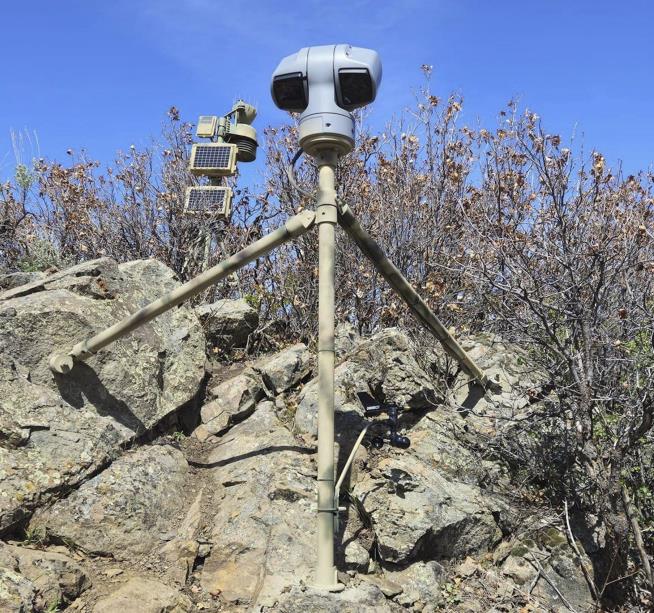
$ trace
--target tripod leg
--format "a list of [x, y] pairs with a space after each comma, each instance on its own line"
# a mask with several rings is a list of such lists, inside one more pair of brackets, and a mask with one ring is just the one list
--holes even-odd
[[122, 320], [93, 336], [76, 344], [68, 353], [54, 353], [50, 358], [50, 367], [53, 372], [64, 374], [70, 371], [75, 361], [84, 361], [99, 350], [191, 297], [198, 294], [207, 288], [258, 258], [264, 256], [278, 246], [307, 232], [314, 225], [315, 215], [312, 211], [305, 211], [287, 220], [285, 225], [262, 238], [184, 284]]
[[376, 241], [359, 225], [350, 208], [346, 205], [341, 205], [339, 212], [339, 223], [350, 237], [394, 290], [404, 301], [416, 317], [441, 343], [448, 354], [457, 361], [467, 373], [485, 387], [491, 386], [491, 382], [480, 368], [464, 350], [413, 288], [395, 265], [390, 261]]

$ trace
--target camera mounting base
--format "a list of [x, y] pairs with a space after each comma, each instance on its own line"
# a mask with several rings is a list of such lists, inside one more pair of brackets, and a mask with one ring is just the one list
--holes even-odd
[[324, 132], [322, 133], [314, 133], [300, 139], [300, 145], [305, 152], [313, 157], [318, 157], [322, 153], [326, 151], [332, 151], [336, 153], [339, 158], [351, 152], [354, 147], [354, 140], [340, 134]]

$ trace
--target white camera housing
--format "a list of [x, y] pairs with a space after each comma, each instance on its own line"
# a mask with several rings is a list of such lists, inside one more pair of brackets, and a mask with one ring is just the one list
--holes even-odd
[[376, 51], [343, 44], [302, 48], [299, 52], [283, 59], [273, 73], [271, 91], [274, 102], [280, 109], [300, 113], [300, 146], [311, 156], [324, 149], [335, 149], [342, 155], [352, 150], [355, 136], [354, 120], [351, 111], [374, 101], [381, 81], [382, 73], [381, 59]]

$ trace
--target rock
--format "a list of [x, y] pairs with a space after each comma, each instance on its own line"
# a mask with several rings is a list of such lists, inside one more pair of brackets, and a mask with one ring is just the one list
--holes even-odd
[[348, 322], [344, 322], [337, 325], [335, 331], [335, 351], [337, 360], [343, 359], [356, 345], [360, 340], [360, 336], [354, 326]]
[[489, 437], [514, 428], [514, 419], [525, 419], [536, 407], [529, 404], [528, 389], [538, 389], [542, 382], [547, 380], [546, 374], [534, 371], [524, 350], [506, 343], [494, 335], [481, 334], [472, 338], [463, 340], [461, 345], [486, 373], [488, 377], [499, 385], [497, 389], [484, 394], [480, 387], [473, 382], [463, 380], [457, 383], [449, 400], [452, 405], [458, 408], [471, 432]]
[[201, 416], [204, 431], [213, 434], [222, 434], [230, 427], [252, 414], [258, 401], [265, 397], [263, 385], [255, 372], [248, 369], [241, 374], [225, 381], [216, 386], [209, 389], [209, 396], [215, 398], [201, 408]]
[[265, 401], [259, 404], [252, 416], [232, 429], [228, 438], [211, 453], [207, 461], [215, 489], [214, 499], [217, 509], [213, 522], [212, 550], [202, 569], [201, 582], [204, 589], [230, 603], [271, 606], [283, 591], [309, 578], [315, 562], [315, 536], [312, 528], [315, 522], [315, 470], [310, 460], [314, 450], [302, 447], [277, 419], [272, 402]]
[[457, 568], [457, 572], [460, 576], [465, 577], [469, 577], [473, 575], [479, 571], [481, 567], [472, 557], [467, 557]]
[[210, 438], [215, 435], [207, 429], [204, 425], [205, 424], [201, 424], [196, 427], [192, 434], [192, 436], [202, 443], [206, 442]]
[[52, 390], [29, 381], [22, 366], [0, 352], [0, 483], [0, 531], [5, 530], [22, 520], [37, 506], [53, 499], [65, 487], [75, 487], [105, 465], [124, 441], [134, 432], [109, 416], [101, 416], [89, 409], [76, 409], [64, 401]]
[[509, 577], [519, 586], [521, 586], [528, 582], [531, 582], [535, 577], [538, 571], [525, 559], [521, 556], [516, 556], [510, 555], [504, 562], [501, 568], [502, 574]]
[[366, 582], [370, 583], [378, 587], [387, 598], [392, 598], [402, 593], [404, 588], [399, 584], [393, 581], [384, 575], [364, 575], [360, 578]]
[[[537, 572], [532, 565], [538, 559], [545, 575], [554, 583], [565, 598], [576, 610], [590, 610], [594, 602], [580, 566], [580, 561], [576, 553], [570, 546], [564, 533], [552, 526], [545, 526], [532, 532], [533, 539], [517, 541], [511, 551], [511, 556], [502, 564], [501, 572], [511, 577], [517, 583], [529, 575], [523, 563], [526, 562], [532, 569], [531, 577], [535, 577]], [[545, 601], [556, 612], [568, 610], [548, 581], [541, 577], [531, 593]], [[581, 561], [593, 577], [593, 567], [587, 555], [580, 549], [583, 557]]]
[[35, 607], [36, 591], [32, 583], [17, 572], [6, 567], [0, 566], [0, 610], [7, 613], [28, 613], [36, 610]]
[[[362, 409], [356, 397], [357, 391], [373, 391], [380, 400], [397, 403], [400, 407], [422, 409], [435, 406], [437, 395], [434, 383], [416, 361], [409, 338], [397, 329], [390, 327], [357, 344], [349, 353], [346, 361], [335, 368], [335, 385], [337, 420], [337, 429], [341, 431], [356, 430], [356, 426], [361, 424]], [[306, 385], [299, 396], [298, 408], [295, 417], [296, 425], [300, 431], [315, 436], [317, 431], [318, 381], [316, 377]], [[353, 432], [354, 438], [359, 432]]]
[[346, 546], [344, 552], [345, 562], [348, 567], [365, 572], [368, 568], [370, 557], [369, 553], [357, 540], [353, 539]]
[[502, 507], [497, 501], [484, 495], [477, 487], [458, 482], [449, 481], [431, 466], [408, 452], [399, 457], [381, 458], [375, 471], [364, 475], [354, 487], [353, 492], [372, 516], [381, 553], [385, 560], [396, 563], [406, 564], [419, 559], [438, 559], [458, 557], [479, 551], [488, 551], [502, 536], [494, 517], [495, 513], [499, 514]]
[[[338, 433], [345, 431], [353, 431], [362, 427], [362, 410], [349, 392], [354, 387], [363, 390], [367, 389], [367, 380], [361, 371], [354, 371], [350, 364], [346, 362], [336, 367], [334, 375], [335, 379], [335, 409], [336, 429]], [[318, 381], [317, 377], [306, 384], [300, 393], [298, 406], [294, 419], [298, 430], [315, 438], [317, 434], [318, 394]]]
[[395, 597], [395, 601], [403, 607], [410, 607], [416, 603], [431, 603], [438, 600], [440, 596], [440, 587], [446, 576], [443, 566], [434, 561], [423, 562], [419, 561], [398, 572], [387, 572], [388, 578], [403, 588], [402, 592]]
[[355, 586], [349, 586], [340, 593], [329, 593], [310, 589], [302, 590], [296, 587], [283, 595], [278, 601], [275, 606], [265, 610], [278, 611], [282, 613], [306, 613], [310, 611], [319, 611], [323, 613], [384, 613], [393, 611], [382, 591], [376, 586], [365, 582]]
[[193, 568], [194, 563], [200, 551], [200, 546], [197, 540], [201, 519], [201, 503], [203, 494], [201, 490], [189, 509], [175, 537], [161, 548], [160, 556], [165, 562], [166, 573], [172, 580], [181, 585], [185, 584]]
[[30, 523], [31, 530], [46, 530], [49, 535], [74, 545], [90, 553], [101, 555], [111, 554], [118, 559], [126, 559], [139, 554], [147, 553], [167, 539], [175, 527], [178, 515], [182, 508], [183, 500], [180, 495], [189, 468], [181, 452], [170, 446], [153, 445], [129, 452], [114, 462], [109, 468], [85, 483], [68, 497], [57, 502], [51, 507], [37, 511]]
[[[82, 567], [68, 556], [60, 553], [37, 550], [12, 545], [0, 544], [0, 565], [4, 570], [19, 574], [22, 580], [11, 582], [19, 592], [23, 593], [22, 599], [31, 603], [31, 607], [24, 610], [45, 611], [54, 604], [64, 604], [72, 601], [91, 585], [90, 579]], [[2, 587], [0, 587], [0, 604], [2, 601]]]
[[257, 328], [259, 320], [257, 311], [244, 300], [223, 299], [211, 304], [207, 304], [196, 307], [195, 311], [205, 331], [208, 345], [215, 347], [222, 351], [237, 347], [244, 347], [250, 334]]
[[253, 365], [253, 370], [259, 374], [269, 392], [276, 395], [286, 391], [296, 385], [310, 373], [312, 361], [310, 353], [305, 345], [300, 343], [285, 349], [271, 357], [262, 358]]
[[454, 480], [485, 487], [508, 480], [506, 472], [499, 464], [491, 462], [487, 463], [480, 461], [470, 449], [468, 444], [476, 442], [470, 433], [466, 419], [450, 406], [442, 405], [429, 412], [422, 414], [419, 420], [408, 420], [412, 416], [406, 414], [400, 418], [400, 424], [409, 426], [405, 433], [409, 436], [411, 443], [410, 452], [446, 477]]
[[84, 363], [78, 363], [68, 375], [53, 375], [47, 366], [51, 351], [65, 349], [143, 306], [178, 285], [172, 271], [154, 260], [131, 262], [119, 265], [104, 257], [43, 277], [0, 294], [0, 480], [0, 534], [38, 506], [48, 502], [61, 490], [74, 487], [110, 461], [121, 445], [148, 430], [195, 397], [204, 376], [204, 338], [200, 325], [192, 311], [183, 306], [172, 310], [104, 349]]
[[193, 606], [189, 598], [161, 582], [145, 578], [137, 577], [131, 579], [117, 590], [105, 598], [97, 602], [92, 613], [115, 613], [119, 611], [123, 613], [186, 613], [192, 610]]
[[39, 272], [15, 272], [12, 273], [0, 275], [0, 290], [10, 290], [35, 281], [37, 281], [45, 277], [45, 273]]

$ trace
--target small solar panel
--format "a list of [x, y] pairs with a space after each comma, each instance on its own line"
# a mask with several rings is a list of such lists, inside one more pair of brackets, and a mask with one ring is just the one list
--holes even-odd
[[217, 186], [188, 187], [186, 194], [186, 205], [185, 209], [187, 213], [217, 215], [225, 218], [229, 218], [231, 211], [232, 192], [230, 188]]
[[237, 146], [232, 144], [216, 143], [210, 144], [193, 144], [192, 149], [189, 169], [192, 173], [197, 175], [218, 176], [225, 176], [234, 174], [236, 161]]

